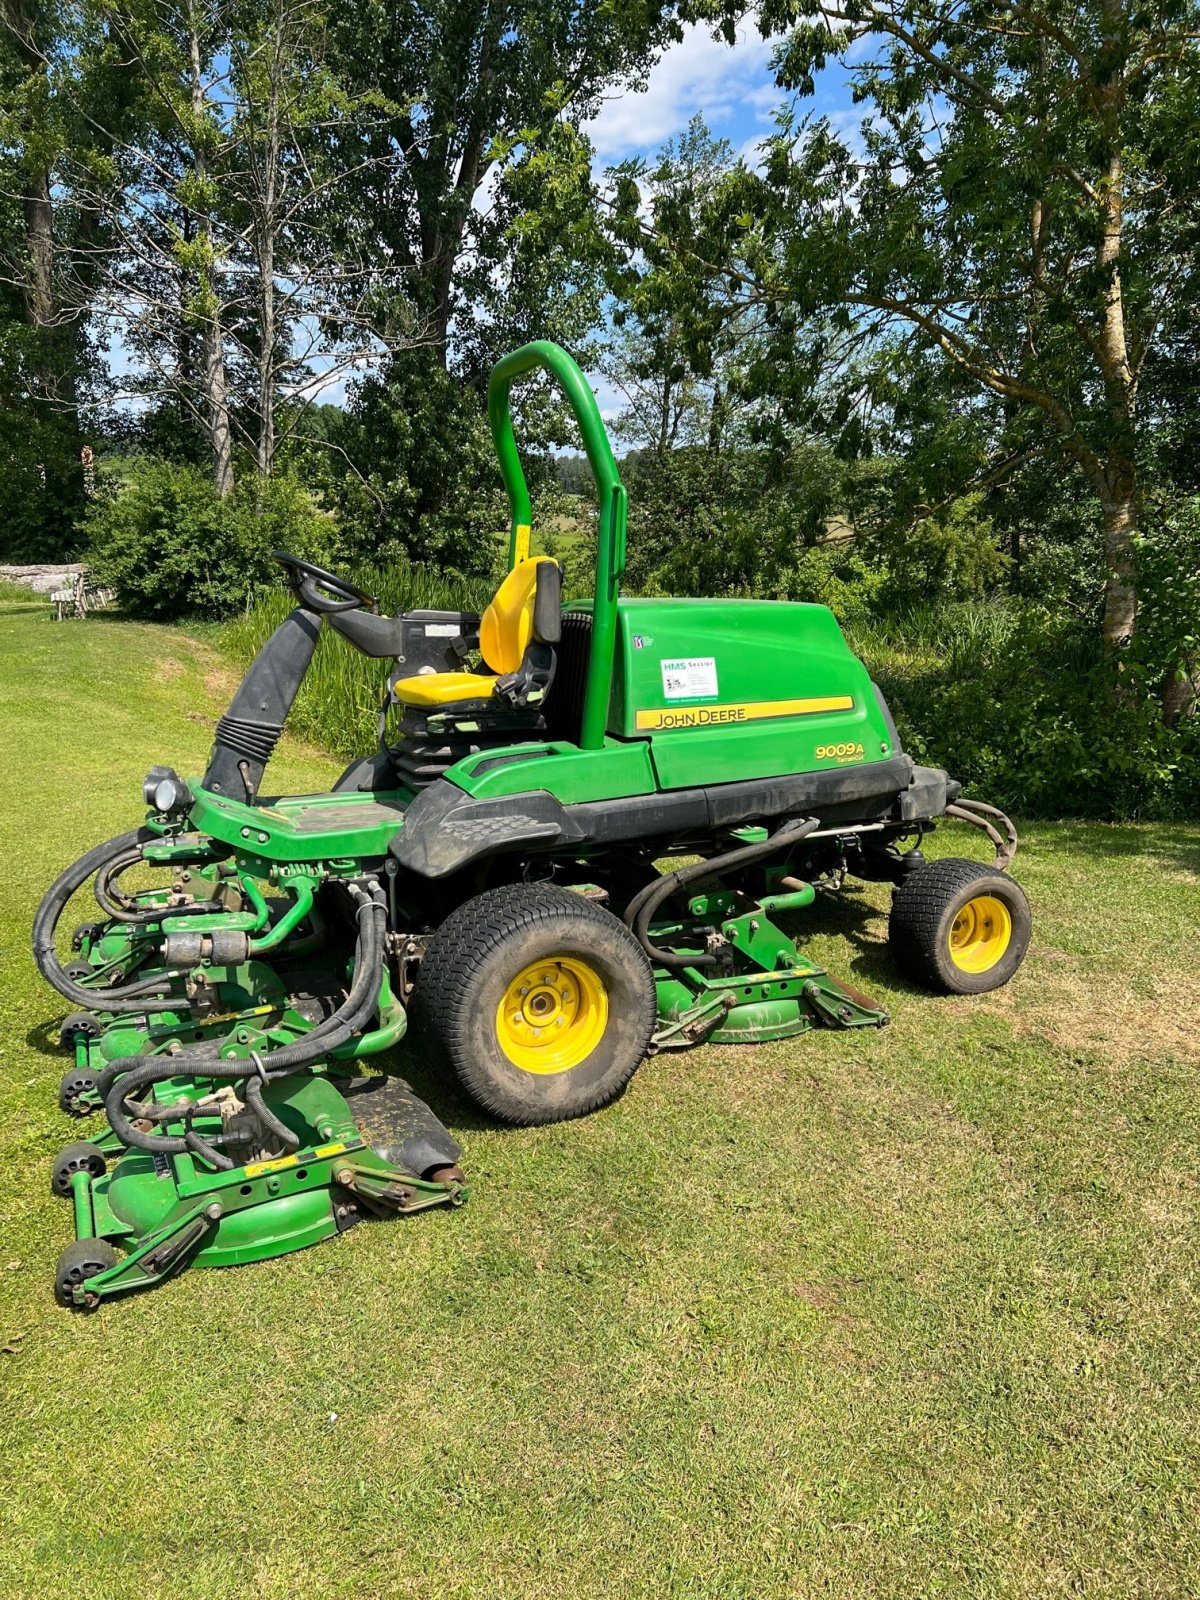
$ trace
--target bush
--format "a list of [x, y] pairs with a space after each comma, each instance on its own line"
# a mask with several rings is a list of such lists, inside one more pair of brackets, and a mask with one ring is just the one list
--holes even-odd
[[332, 542], [333, 525], [298, 483], [288, 478], [243, 483], [225, 502], [218, 499], [208, 473], [194, 466], [150, 458], [137, 462], [91, 506], [85, 520], [89, 560], [97, 581], [114, 589], [121, 605], [132, 615], [163, 620], [187, 616], [227, 617], [278, 572], [269, 552], [278, 546], [320, 561]]
[[1193, 816], [1200, 796], [1200, 718], [1188, 717], [1174, 727], [1164, 724], [1158, 695], [1162, 673], [1128, 663], [1119, 697], [1113, 693], [1111, 668], [1103, 661], [1095, 635], [1037, 605], [1010, 601], [921, 608], [847, 630], [853, 648], [861, 655], [891, 703], [905, 749], [918, 760], [948, 769], [974, 796], [1001, 805], [1016, 817], [1167, 818]]

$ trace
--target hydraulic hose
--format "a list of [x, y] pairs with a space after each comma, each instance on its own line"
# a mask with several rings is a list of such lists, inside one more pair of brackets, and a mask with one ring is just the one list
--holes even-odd
[[281, 1120], [266, 1104], [263, 1095], [262, 1082], [257, 1076], [247, 1077], [244, 1090], [245, 1101], [262, 1123], [278, 1137], [288, 1151], [293, 1151], [300, 1146], [300, 1137]]
[[189, 1151], [224, 1170], [234, 1165], [213, 1146], [222, 1142], [222, 1135], [214, 1135], [211, 1143], [190, 1129], [183, 1135], [149, 1134], [133, 1126], [124, 1104], [139, 1089], [178, 1075], [194, 1065], [198, 1076], [227, 1081], [246, 1079], [246, 1099], [288, 1148], [296, 1148], [299, 1142], [261, 1101], [262, 1084], [293, 1073], [349, 1039], [365, 1022], [378, 1002], [379, 976], [385, 950], [386, 904], [381, 887], [375, 881], [369, 896], [352, 885], [349, 892], [358, 900], [356, 913], [360, 920], [353, 976], [347, 998], [335, 1012], [300, 1039], [255, 1058], [252, 1065], [243, 1060], [217, 1061], [185, 1052], [169, 1057], [131, 1057], [112, 1062], [96, 1085], [104, 1097], [106, 1115], [114, 1133], [125, 1144], [153, 1154], [173, 1155]]
[[139, 845], [106, 863], [95, 875], [94, 894], [99, 907], [113, 920], [129, 924], [142, 925], [160, 921], [166, 916], [179, 917], [217, 913], [223, 909], [219, 901], [209, 900], [176, 907], [160, 906], [140, 910], [132, 909], [135, 901], [116, 888], [114, 880], [144, 858], [143, 848]]
[[820, 826], [818, 818], [807, 818], [786, 823], [767, 839], [677, 870], [651, 882], [631, 900], [624, 914], [624, 920], [653, 961], [668, 967], [715, 965], [718, 957], [708, 952], [680, 953], [662, 949], [650, 940], [648, 930], [651, 919], [662, 902], [687, 884], [707, 876], [719, 876], [732, 869], [747, 866], [805, 838]]
[[[378, 914], [361, 922], [351, 986], [341, 1006], [297, 1041], [267, 1053], [268, 1075], [277, 1075], [286, 1069], [294, 1070], [341, 1044], [356, 1031], [377, 1000], [377, 990], [372, 980], [382, 963], [386, 923]], [[194, 1065], [198, 1076], [239, 1078], [246, 1075], [245, 1067], [229, 1072], [218, 1070], [212, 1060], [186, 1051], [170, 1056], [139, 1056], [119, 1058], [109, 1064], [96, 1082], [96, 1091], [106, 1102], [117, 1080], [138, 1074], [136, 1081], [122, 1084], [122, 1100], [137, 1086], [181, 1075], [181, 1070]], [[383, 912], [382, 900], [363, 896], [357, 912]]]
[[34, 918], [32, 933], [33, 956], [41, 974], [57, 992], [83, 1009], [116, 1012], [145, 1010], [147, 998], [171, 995], [173, 1005], [186, 1010], [191, 1006], [186, 996], [171, 993], [175, 982], [183, 976], [182, 972], [169, 971], [125, 985], [119, 990], [85, 988], [68, 977], [59, 960], [54, 945], [54, 935], [63, 910], [73, 894], [93, 875], [132, 849], [158, 838], [150, 829], [139, 828], [99, 845], [64, 870], [46, 892]]

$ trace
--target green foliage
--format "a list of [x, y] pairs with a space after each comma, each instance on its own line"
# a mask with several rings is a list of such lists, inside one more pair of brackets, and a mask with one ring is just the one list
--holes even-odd
[[1200, 725], [1191, 717], [1172, 728], [1164, 725], [1158, 695], [1162, 668], [1131, 669], [1116, 703], [1106, 696], [1106, 669], [1095, 634], [1081, 629], [1073, 618], [1051, 615], [1035, 603], [1009, 602], [919, 607], [847, 628], [848, 637], [889, 699], [905, 747], [916, 759], [948, 769], [974, 796], [994, 802], [1018, 817], [1069, 816], [1100, 818], [1194, 816], [1200, 803]]
[[[24, 401], [10, 389], [0, 395], [0, 504], [4, 512], [0, 524], [0, 561], [20, 564], [74, 559], [82, 543], [77, 521], [83, 506], [83, 475], [79, 455], [80, 442], [73, 417]], [[0, 386], [4, 383], [3, 360], [0, 355]]]
[[885, 553], [886, 575], [879, 597], [880, 606], [902, 608], [917, 601], [981, 599], [992, 590], [1003, 575], [1008, 560], [996, 547], [994, 527], [982, 493], [957, 497], [946, 509], [902, 525], [888, 542]]
[[364, 380], [334, 441], [340, 448], [326, 451], [322, 471], [345, 514], [347, 544], [357, 560], [397, 552], [417, 562], [431, 561], [463, 571], [490, 572], [494, 562], [497, 532], [507, 524], [507, 511], [480, 393], [461, 384], [443, 368], [435, 350], [414, 349], [396, 357], [385, 375]]
[[816, 446], [796, 448], [783, 461], [767, 450], [742, 449], [717, 451], [695, 446], [661, 453], [646, 451], [626, 459], [625, 471], [630, 497], [629, 581], [634, 587], [653, 592], [717, 594], [751, 593], [782, 598], [794, 597], [797, 569], [808, 546], [827, 535], [827, 522], [844, 502], [844, 465]]
[[[1151, 679], [1195, 675], [1200, 658], [1200, 497], [1190, 496], [1154, 508], [1157, 514], [1148, 520], [1136, 544], [1139, 585], [1139, 624], [1135, 642], [1135, 663], [1143, 675]], [[1200, 723], [1200, 713], [1194, 713], [1190, 721]]]
[[242, 486], [227, 500], [218, 499], [210, 476], [196, 467], [147, 458], [132, 465], [91, 507], [85, 521], [89, 559], [98, 580], [114, 588], [122, 606], [134, 615], [163, 619], [190, 615], [222, 617], [237, 607], [277, 572], [269, 552], [278, 546], [319, 560], [333, 543], [333, 528], [296, 480], [284, 478]]
[[715, 448], [728, 439], [737, 416], [745, 369], [754, 356], [756, 320], [728, 289], [738, 264], [735, 240], [709, 223], [712, 213], [718, 213], [736, 163], [728, 141], [714, 139], [698, 114], [679, 138], [664, 145], [652, 164], [636, 159], [613, 169], [609, 210], [617, 258], [606, 275], [613, 298], [612, 326], [600, 353], [601, 367], [627, 402], [614, 430], [629, 443], [663, 450], [706, 443]]

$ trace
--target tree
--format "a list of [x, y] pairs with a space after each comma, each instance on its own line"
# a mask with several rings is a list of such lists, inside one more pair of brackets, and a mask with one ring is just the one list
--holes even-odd
[[63, 177], [69, 191], [106, 220], [104, 243], [73, 253], [71, 284], [80, 308], [92, 302], [140, 366], [128, 387], [136, 394], [175, 406], [182, 423], [200, 427], [208, 439], [216, 487], [222, 499], [232, 491], [239, 445], [264, 479], [271, 474], [277, 450], [320, 392], [412, 340], [400, 272], [382, 258], [338, 248], [338, 220], [353, 154], [349, 125], [365, 138], [372, 120], [384, 114], [376, 102], [348, 99], [328, 66], [326, 20], [314, 0], [189, 0], [182, 10], [161, 7], [156, 0], [112, 0], [88, 12], [83, 46], [60, 64], [59, 94], [74, 97], [96, 61], [117, 59], [138, 111], [136, 126], [117, 136], [98, 107], [90, 118], [116, 152], [109, 162], [68, 162]]
[[533, 160], [540, 189], [555, 178], [543, 158], [548, 150], [563, 160], [574, 179], [587, 181], [578, 165], [579, 143], [569, 134], [598, 110], [605, 91], [637, 80], [664, 44], [679, 33], [674, 4], [648, 0], [612, 7], [572, 0], [445, 0], [419, 5], [407, 0], [355, 0], [341, 8], [334, 26], [341, 77], [351, 91], [381, 97], [394, 108], [394, 118], [363, 135], [350, 130], [362, 158], [351, 215], [352, 226], [369, 229], [381, 251], [414, 270], [414, 294], [439, 364], [452, 365], [452, 342], [473, 358], [480, 326], [493, 306], [492, 273], [503, 272], [512, 211], [495, 199], [505, 177]]
[[[96, 216], [63, 193], [61, 180], [64, 152], [71, 147], [87, 151], [94, 141], [85, 120], [57, 101], [53, 88], [60, 63], [78, 44], [73, 18], [43, 0], [2, 0], [0, 7], [0, 467], [6, 511], [2, 539], [9, 554], [19, 559], [43, 559], [74, 550], [73, 524], [84, 503], [77, 406], [90, 355], [84, 320], [63, 286], [63, 251], [95, 237]], [[83, 86], [85, 97], [104, 88], [90, 80]]]
[[[357, 385], [349, 406], [362, 443], [349, 449], [369, 483], [346, 482], [347, 493], [370, 508], [379, 542], [398, 540], [412, 555], [472, 564], [491, 556], [479, 549], [478, 519], [495, 481], [482, 400], [490, 367], [503, 351], [534, 337], [549, 337], [577, 349], [599, 321], [607, 247], [597, 223], [590, 149], [583, 126], [610, 90], [636, 82], [678, 29], [675, 0], [641, 0], [618, 6], [534, 0], [441, 0], [417, 7], [409, 0], [348, 0], [335, 17], [339, 73], [353, 94], [378, 97], [393, 113], [362, 137], [350, 131], [359, 166], [346, 192], [341, 224], [363, 249], [401, 266], [426, 340]], [[552, 427], [561, 421], [542, 409]]]
[[[1137, 625], [1137, 545], [1148, 410], [1142, 389], [1148, 363], [1192, 311], [1174, 295], [1191, 268], [1200, 220], [1200, 56], [1200, 14], [1191, 0], [1135, 6], [1128, 0], [1085, 0], [1068, 10], [1051, 0], [969, 0], [949, 8], [936, 0], [771, 0], [759, 13], [762, 28], [785, 35], [777, 60], [778, 82], [803, 97], [829, 59], [849, 60], [856, 98], [870, 109], [856, 142], [793, 111], [775, 142], [764, 178], [743, 177], [741, 223], [756, 297], [779, 313], [789, 339], [806, 328], [811, 359], [819, 365], [831, 339], [853, 338], [862, 352], [885, 341], [906, 347], [915, 361], [940, 359], [978, 396], [995, 397], [991, 441], [1000, 459], [1045, 453], [1074, 464], [1096, 496], [1103, 533], [1105, 651], [1118, 667]], [[840, 402], [843, 423], [862, 399], [862, 372], [856, 371]]]
[[731, 301], [726, 289], [728, 260], [708, 261], [696, 252], [696, 239], [735, 165], [729, 142], [712, 138], [701, 116], [694, 117], [683, 135], [665, 144], [651, 165], [635, 160], [615, 169], [610, 206], [611, 227], [623, 253], [608, 275], [613, 330], [604, 347], [600, 367], [628, 402], [617, 431], [632, 444], [663, 452], [681, 445], [706, 444], [717, 450], [729, 428], [738, 393], [738, 365], [746, 362], [755, 332], [754, 307], [746, 301]]

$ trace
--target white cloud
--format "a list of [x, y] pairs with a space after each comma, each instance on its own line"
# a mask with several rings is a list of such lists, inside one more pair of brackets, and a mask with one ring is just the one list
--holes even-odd
[[761, 113], [775, 98], [764, 80], [773, 48], [752, 23], [744, 22], [732, 48], [696, 24], [685, 27], [683, 39], [671, 47], [650, 71], [645, 91], [628, 90], [609, 99], [587, 129], [600, 159], [619, 159], [631, 153], [650, 151], [681, 130], [698, 111], [713, 130], [748, 106]]

